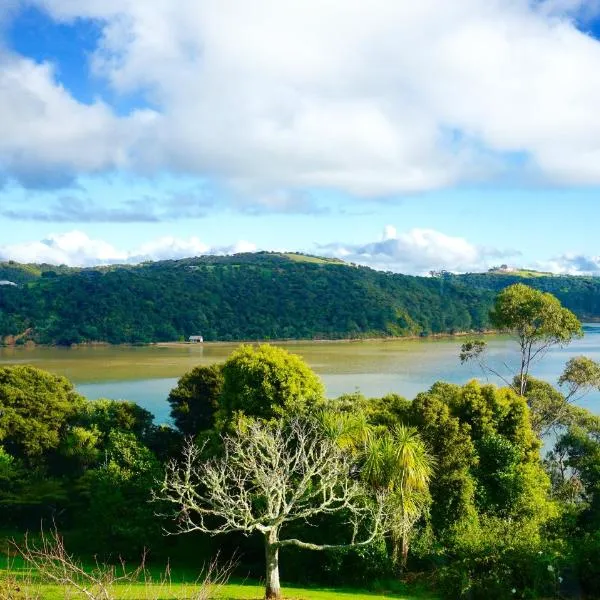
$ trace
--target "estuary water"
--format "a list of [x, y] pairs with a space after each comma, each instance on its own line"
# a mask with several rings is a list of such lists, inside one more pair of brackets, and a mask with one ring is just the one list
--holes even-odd
[[[222, 362], [237, 347], [238, 343], [209, 343], [190, 345], [157, 345], [138, 347], [116, 346], [99, 346], [68, 348], [0, 348], [0, 364], [29, 364], [66, 376], [74, 382], [78, 391], [90, 399], [105, 398], [132, 400], [153, 413], [157, 423], [169, 422], [169, 408], [166, 398], [180, 376], [196, 365]], [[358, 390], [366, 396], [381, 396], [391, 392], [410, 398], [427, 389], [437, 380], [463, 384], [473, 378], [500, 383], [496, 378], [487, 376], [475, 365], [461, 365], [458, 357], [464, 337], [401, 340], [384, 340], [341, 342], [294, 342], [278, 344], [299, 355], [322, 377], [329, 398]], [[600, 324], [585, 324], [585, 336], [564, 348], [555, 348], [531, 368], [534, 376], [555, 383], [568, 359], [578, 355], [585, 355], [600, 362]], [[486, 336], [489, 348], [489, 363], [511, 378], [503, 363], [516, 367], [517, 358], [515, 341], [505, 336]], [[600, 414], [600, 392], [594, 391], [580, 401], [582, 405]]]

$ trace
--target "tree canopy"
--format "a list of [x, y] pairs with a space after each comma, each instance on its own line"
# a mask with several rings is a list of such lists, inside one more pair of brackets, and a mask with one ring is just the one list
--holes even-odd
[[83, 406], [85, 400], [75, 392], [72, 383], [67, 379], [30, 366], [10, 366], [0, 368], [0, 441], [9, 452], [15, 456], [31, 459], [59, 445], [61, 433], [69, 422]]
[[320, 379], [300, 357], [279, 347], [264, 344], [256, 347], [247, 345], [243, 345], [233, 352], [222, 367], [223, 385], [220, 400], [219, 418], [223, 424], [230, 421], [237, 412], [250, 417], [265, 419], [271, 419], [289, 415], [299, 414], [324, 400], [324, 388]]
[[[513, 334], [517, 339], [520, 356], [519, 366], [514, 374], [517, 388], [521, 396], [525, 392], [528, 377], [532, 363], [543, 356], [552, 346], [569, 344], [574, 337], [583, 336], [582, 326], [577, 317], [569, 310], [563, 307], [558, 299], [551, 294], [534, 289], [521, 283], [516, 283], [500, 291], [496, 297], [493, 308], [490, 313], [490, 319], [493, 326], [498, 329]], [[462, 347], [460, 358], [462, 362], [477, 360], [482, 367], [501, 377], [510, 385], [510, 381], [490, 366], [484, 360], [486, 345], [483, 340], [468, 340]]]
[[178, 430], [185, 435], [196, 435], [201, 431], [210, 429], [214, 424], [214, 417], [218, 408], [224, 380], [221, 365], [198, 366], [194, 368], [179, 379], [176, 387], [171, 390], [167, 399], [171, 407], [171, 417]]

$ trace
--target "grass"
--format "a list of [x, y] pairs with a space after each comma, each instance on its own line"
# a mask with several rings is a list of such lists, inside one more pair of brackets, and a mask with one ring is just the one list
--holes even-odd
[[[189, 572], [179, 572], [171, 573], [170, 581], [161, 580], [161, 573], [150, 569], [147, 581], [118, 583], [112, 589], [119, 600], [181, 600], [195, 598], [202, 584], [194, 584]], [[400, 584], [395, 584], [399, 591], [392, 592], [386, 591], [373, 592], [351, 588], [308, 588], [292, 586], [284, 586], [283, 591], [284, 598], [292, 600], [384, 600], [388, 599], [405, 600], [434, 600], [434, 596], [417, 589], [407, 589], [404, 593]], [[9, 581], [16, 582], [22, 594], [13, 596], [20, 600], [63, 600], [68, 597], [72, 599], [84, 597], [62, 586], [43, 583], [36, 574], [28, 570], [19, 562], [12, 562], [9, 568], [0, 569], [0, 599], [4, 600], [2, 583]], [[211, 589], [209, 594], [203, 597], [225, 600], [258, 600], [264, 597], [264, 588], [259, 582], [237, 581], [233, 580], [223, 585], [218, 585]], [[5, 591], [6, 598], [14, 598]]]
[[339, 265], [347, 265], [342, 260], [334, 258], [326, 258], [303, 254], [291, 253], [283, 253], [280, 255], [294, 262], [298, 262], [318, 264]]
[[[229, 563], [219, 565], [215, 562], [206, 566], [210, 583], [204, 586], [206, 575], [200, 575], [196, 569], [181, 568], [164, 570], [156, 567], [146, 567], [137, 571], [131, 571], [135, 566], [126, 566], [127, 577], [109, 586], [112, 596], [119, 600], [206, 600], [210, 598], [225, 600], [258, 600], [264, 597], [264, 587], [261, 582], [229, 578], [228, 574], [233, 566]], [[85, 596], [70, 588], [43, 580], [39, 572], [20, 556], [10, 553], [0, 543], [0, 600], [59, 600], [81, 598]], [[328, 588], [316, 587], [283, 586], [283, 597], [292, 600], [383, 600], [387, 599], [406, 600], [434, 600], [434, 595], [415, 585], [393, 581], [386, 585], [373, 586], [373, 591], [347, 587]], [[115, 582], [114, 577], [106, 579], [105, 574], [114, 572], [110, 568], [100, 564], [98, 570], [90, 563], [79, 563], [66, 554], [57, 553], [59, 563], [54, 559], [48, 564], [62, 564], [59, 557], [66, 556], [69, 565], [83, 568], [84, 576], [76, 575], [76, 581], [85, 581], [88, 589], [90, 584], [89, 574], [95, 573], [93, 581]], [[22, 591], [16, 594], [12, 593], [16, 586]], [[121, 573], [118, 567], [114, 573], [117, 577]], [[58, 572], [51, 568], [49, 572]]]
[[533, 270], [529, 269], [516, 269], [512, 271], [493, 270], [488, 272], [496, 275], [500, 275], [515, 276], [526, 278], [534, 278], [554, 276], [554, 274], [550, 272], [546, 272]]
[[[404, 600], [433, 600], [433, 596], [423, 594], [419, 592], [406, 594], [378, 593], [345, 588], [317, 588], [283, 587], [284, 598], [291, 600], [333, 600], [337, 599], [356, 600], [385, 600], [389, 599]], [[173, 583], [164, 585], [140, 584], [123, 584], [115, 587], [116, 597], [120, 600], [182, 600], [192, 598], [194, 593], [198, 591], [198, 587], [190, 584], [180, 583]], [[264, 596], [264, 587], [255, 583], [228, 583], [216, 590], [210, 597], [225, 600], [261, 600]], [[58, 586], [38, 584], [29, 585], [31, 592], [37, 592], [39, 598], [45, 600], [63, 600], [67, 597], [75, 598], [79, 596], [72, 595], [68, 596], [66, 590]]]

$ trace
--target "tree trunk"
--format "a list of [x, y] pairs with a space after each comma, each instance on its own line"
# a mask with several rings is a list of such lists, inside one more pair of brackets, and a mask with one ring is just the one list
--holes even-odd
[[274, 529], [265, 534], [265, 547], [266, 569], [266, 587], [265, 596], [266, 600], [277, 600], [281, 598], [281, 591], [279, 577], [278, 555], [279, 549], [277, 545], [277, 541], [278, 532]]
[[403, 571], [406, 568], [407, 564], [409, 545], [408, 535], [402, 535], [401, 544], [401, 567]]

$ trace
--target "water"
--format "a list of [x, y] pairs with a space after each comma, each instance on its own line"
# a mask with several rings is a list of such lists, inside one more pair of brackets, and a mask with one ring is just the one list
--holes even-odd
[[[23, 348], [0, 348], [0, 364], [31, 364], [69, 377], [76, 385], [79, 392], [91, 399], [108, 398], [132, 400], [153, 413], [158, 423], [168, 422], [169, 408], [166, 399], [170, 390], [176, 385], [178, 377], [196, 365], [223, 362], [238, 344], [212, 344], [200, 345], [169, 345], [138, 347]], [[458, 357], [463, 338], [425, 339], [414, 340], [389, 340], [342, 342], [303, 342], [282, 344], [290, 351], [301, 355], [322, 378], [329, 397], [335, 397], [350, 392], [359, 391], [367, 396], [381, 396], [393, 391], [410, 399], [439, 380], [462, 383], [474, 378], [502, 383], [494, 377], [486, 377], [476, 365], [460, 365]], [[585, 325], [585, 337], [564, 348], [555, 348], [532, 368], [532, 374], [555, 384], [568, 358], [582, 354], [600, 362], [600, 324]], [[488, 336], [490, 364], [510, 376], [501, 363], [518, 364], [514, 341], [504, 336]], [[584, 398], [580, 404], [600, 414], [600, 392], [595, 391]]]

